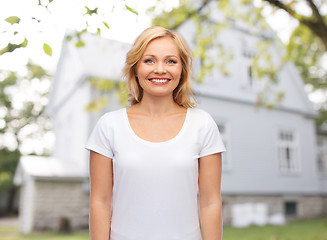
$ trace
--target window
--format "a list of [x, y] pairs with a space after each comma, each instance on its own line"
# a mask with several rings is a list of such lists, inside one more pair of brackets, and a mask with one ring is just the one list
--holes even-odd
[[284, 204], [284, 210], [285, 216], [289, 216], [289, 217], [293, 216], [297, 216], [298, 214], [298, 208], [297, 204], [298, 205], [296, 201], [286, 201]]
[[230, 169], [231, 167], [229, 147], [228, 133], [228, 129], [225, 123], [220, 123], [222, 122], [218, 123], [217, 124], [218, 128], [222, 139], [227, 151], [226, 152], [222, 154], [222, 169], [225, 170]]
[[294, 132], [286, 130], [280, 130], [278, 136], [278, 154], [280, 171], [284, 173], [295, 173], [300, 171], [300, 168], [297, 143], [296, 138]]
[[254, 87], [253, 72], [253, 59], [255, 55], [255, 52], [253, 51], [247, 50], [243, 50], [243, 60], [245, 64], [245, 70], [246, 74], [244, 75], [245, 77], [244, 86], [247, 87]]
[[317, 157], [317, 161], [318, 171], [323, 175], [327, 175], [327, 153], [326, 146], [324, 143], [323, 137], [319, 136], [318, 135], [317, 150], [318, 150]]
[[243, 87], [248, 88], [255, 88], [256, 86], [257, 81], [254, 81], [253, 74], [253, 60], [256, 55], [256, 52], [253, 46], [249, 46], [251, 45], [244, 39], [242, 39], [242, 55], [244, 66], [244, 74]]
[[242, 53], [241, 51], [242, 57], [241, 55], [242, 61], [242, 87], [246, 89], [257, 91], [259, 91], [263, 89], [265, 84], [267, 81], [266, 77], [261, 78], [259, 79], [255, 77], [255, 70], [256, 64], [258, 64], [255, 59], [257, 55], [257, 50], [255, 46], [255, 41], [250, 39], [242, 39], [241, 43]]

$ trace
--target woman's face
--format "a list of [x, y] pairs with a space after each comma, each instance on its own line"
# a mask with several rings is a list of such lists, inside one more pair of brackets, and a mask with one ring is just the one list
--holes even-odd
[[143, 98], [145, 95], [154, 96], [165, 96], [169, 95], [172, 96], [173, 91], [178, 85], [181, 77], [182, 69], [182, 64], [178, 48], [174, 42], [170, 37], [161, 37], [163, 38], [158, 38], [151, 41], [146, 48], [142, 56], [138, 62], [136, 66], [136, 76], [138, 79], [139, 83], [143, 90]]

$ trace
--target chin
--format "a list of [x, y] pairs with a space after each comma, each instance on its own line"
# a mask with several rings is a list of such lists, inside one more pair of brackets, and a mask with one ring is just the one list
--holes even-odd
[[172, 91], [166, 92], [166, 91], [164, 92], [155, 91], [151, 92], [147, 93], [147, 94], [150, 98], [151, 96], [156, 97], [168, 97], [173, 96], [173, 92]]

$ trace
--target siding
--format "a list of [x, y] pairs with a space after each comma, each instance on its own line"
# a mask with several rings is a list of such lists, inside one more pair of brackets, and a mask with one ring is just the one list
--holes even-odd
[[[261, 109], [256, 112], [254, 106], [238, 104], [205, 97], [199, 97], [199, 107], [207, 110], [218, 122], [222, 119], [229, 124], [230, 136], [230, 140], [229, 144], [232, 150], [231, 155], [231, 162], [232, 168], [227, 171], [223, 171], [222, 190], [223, 193], [230, 193], [277, 194], [281, 193], [312, 194], [320, 192], [319, 183], [317, 175], [314, 121], [297, 114], [273, 110]], [[284, 174], [280, 172], [277, 151], [277, 133], [280, 128], [288, 128], [295, 131], [298, 137], [298, 146], [301, 168], [301, 172], [294, 174]]]

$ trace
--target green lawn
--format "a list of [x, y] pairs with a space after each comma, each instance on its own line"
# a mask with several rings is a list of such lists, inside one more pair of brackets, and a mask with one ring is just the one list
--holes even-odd
[[[224, 235], [223, 240], [327, 240], [327, 218], [322, 219], [306, 220], [295, 221], [290, 223], [285, 226], [270, 226], [260, 227], [254, 226], [246, 228], [240, 228], [224, 227]], [[0, 239], [3, 240], [70, 240], [88, 240], [89, 238], [87, 230], [75, 232], [71, 234], [62, 234], [54, 232], [38, 232], [25, 236], [21, 236], [19, 233], [18, 228], [14, 227], [6, 227], [0, 226]]]
[[25, 235], [20, 235], [19, 233], [19, 229], [16, 227], [4, 227], [0, 226], [0, 239], [3, 240], [56, 240], [89, 240], [88, 230], [78, 231], [74, 232], [70, 234], [66, 234], [49, 231], [47, 232], [34, 232], [33, 234]]

